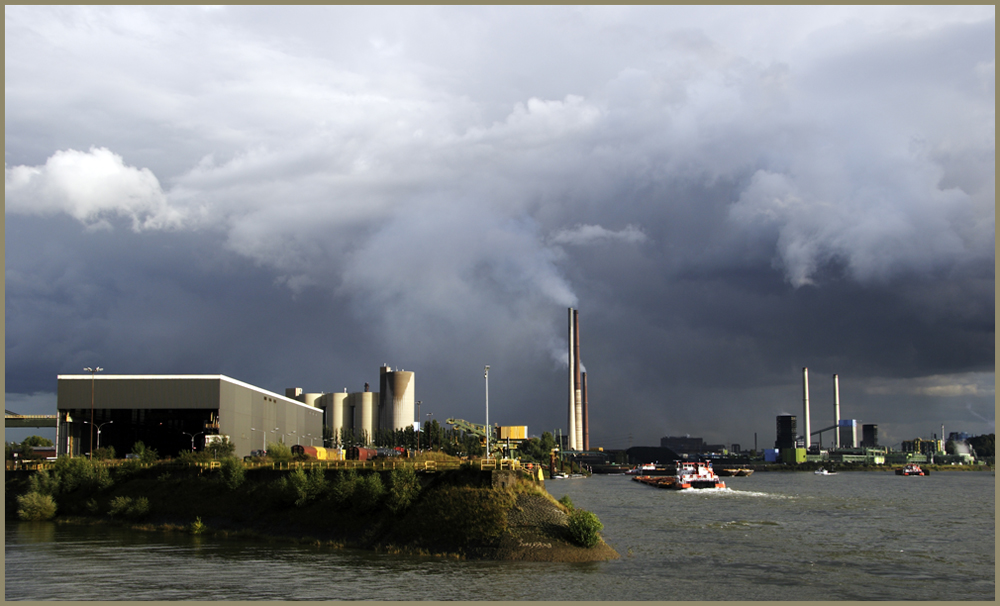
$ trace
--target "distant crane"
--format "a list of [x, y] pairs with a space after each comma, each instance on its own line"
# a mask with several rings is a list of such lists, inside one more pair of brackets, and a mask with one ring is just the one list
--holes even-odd
[[488, 434], [489, 436], [490, 444], [496, 444], [497, 440], [493, 432], [489, 431], [485, 425], [472, 423], [461, 419], [447, 418], [446, 423], [453, 426], [455, 429], [478, 436], [484, 443]]

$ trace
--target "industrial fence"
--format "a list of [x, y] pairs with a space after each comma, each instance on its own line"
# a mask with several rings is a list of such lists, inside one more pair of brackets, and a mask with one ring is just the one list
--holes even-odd
[[[318, 460], [298, 461], [243, 461], [244, 469], [262, 469], [291, 470], [299, 468], [308, 469], [318, 468], [329, 469], [390, 470], [410, 467], [417, 470], [431, 471], [459, 469], [465, 462], [449, 460], [445, 461], [437, 460], [415, 461], [399, 458], [389, 458], [366, 461], [352, 460], [340, 460], [322, 461]], [[220, 460], [187, 462], [169, 459], [147, 463], [131, 460], [117, 460], [93, 460], [94, 463], [106, 467], [128, 466], [132, 468], [148, 468], [154, 466], [172, 466], [199, 467], [201, 471], [221, 468], [222, 464]], [[479, 470], [522, 470], [520, 461], [512, 459], [479, 459]], [[50, 460], [26, 460], [22, 461], [6, 461], [6, 470], [43, 470], [53, 468], [55, 462]]]

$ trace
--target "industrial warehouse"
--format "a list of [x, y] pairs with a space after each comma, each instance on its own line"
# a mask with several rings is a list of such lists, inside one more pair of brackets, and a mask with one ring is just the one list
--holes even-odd
[[236, 456], [246, 456], [257, 450], [265, 450], [268, 442], [322, 444], [324, 423], [336, 437], [346, 428], [369, 440], [379, 429], [401, 429], [413, 426], [415, 373], [390, 368], [384, 365], [380, 369], [380, 392], [363, 391], [351, 393], [305, 393], [299, 388], [290, 388], [282, 395], [221, 375], [102, 375], [96, 373], [58, 376], [56, 442], [57, 454], [80, 455], [101, 447], [113, 446], [118, 452], [128, 452], [137, 440], [167, 457], [199, 447], [224, 437], [234, 444]]

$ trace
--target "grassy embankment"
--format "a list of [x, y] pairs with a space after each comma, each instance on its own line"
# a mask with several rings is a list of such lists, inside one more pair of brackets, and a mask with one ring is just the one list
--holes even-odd
[[[600, 522], [553, 500], [539, 483], [526, 478], [515, 479], [502, 488], [494, 486], [496, 472], [481, 471], [468, 465], [449, 471], [417, 473], [412, 465], [384, 471], [322, 468], [281, 470], [264, 468], [246, 469], [240, 461], [230, 459], [216, 469], [160, 463], [148, 467], [136, 464], [108, 468], [79, 458], [61, 460], [50, 471], [7, 473], [6, 493], [8, 517], [46, 517], [46, 503], [52, 502], [56, 521], [125, 524], [139, 529], [231, 536], [250, 536], [289, 539], [313, 544], [475, 558], [555, 559], [582, 560], [618, 557], [599, 537]], [[549, 523], [512, 526], [511, 515], [524, 520], [523, 508], [546, 510]], [[525, 536], [532, 536], [533, 549], [526, 548]], [[596, 536], [595, 547], [583, 547]]]

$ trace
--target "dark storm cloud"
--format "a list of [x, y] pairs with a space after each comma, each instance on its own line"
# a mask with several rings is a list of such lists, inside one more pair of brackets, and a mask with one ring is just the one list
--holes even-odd
[[379, 363], [418, 371], [419, 397], [437, 417], [479, 418], [482, 364], [491, 364], [491, 419], [541, 432], [564, 424], [565, 307], [581, 308], [583, 356], [590, 377], [593, 434], [612, 448], [690, 432], [714, 442], [773, 443], [773, 415], [799, 407], [801, 366], [841, 376], [845, 415], [892, 428], [886, 435], [928, 435], [938, 422], [990, 430], [994, 353], [994, 23], [992, 7], [773, 8], [557, 7], [371, 9], [355, 7], [6, 7], [6, 49], [7, 394], [51, 393], [55, 374], [98, 363], [115, 372], [221, 372], [270, 389], [353, 390], [376, 379]]

